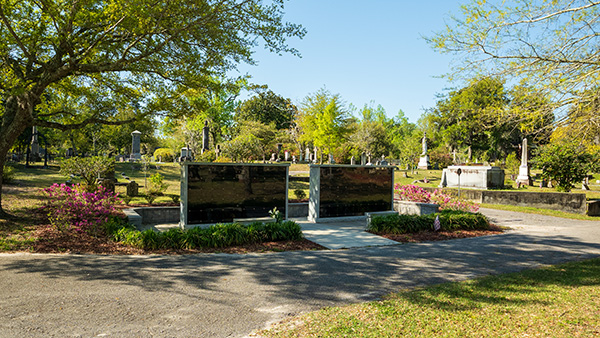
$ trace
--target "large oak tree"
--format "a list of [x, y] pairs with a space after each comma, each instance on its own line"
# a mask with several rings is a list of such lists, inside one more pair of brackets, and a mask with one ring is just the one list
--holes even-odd
[[[0, 111], [0, 174], [8, 152], [20, 134], [32, 126], [50, 127], [64, 130], [77, 129], [91, 123], [117, 124], [123, 122], [114, 119], [120, 107], [133, 101], [140, 102], [142, 108], [158, 92], [163, 93], [182, 84], [201, 88], [204, 80], [223, 76], [240, 62], [252, 63], [252, 49], [262, 40], [266, 48], [277, 53], [286, 52], [297, 53], [294, 49], [287, 46], [286, 39], [290, 37], [302, 37], [305, 33], [303, 27], [283, 21], [283, 7], [285, 0], [178, 0], [0, 0], [0, 93], [3, 105]], [[1, 203], [1, 179], [0, 175], [0, 214], [5, 215]]]

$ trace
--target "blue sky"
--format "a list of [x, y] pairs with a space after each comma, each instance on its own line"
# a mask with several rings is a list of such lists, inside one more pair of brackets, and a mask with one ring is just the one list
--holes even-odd
[[457, 14], [461, 2], [444, 0], [415, 1], [399, 0], [292, 0], [285, 3], [286, 21], [302, 24], [308, 31], [304, 39], [290, 39], [289, 44], [300, 51], [302, 58], [287, 55], [279, 56], [258, 48], [254, 58], [259, 62], [258, 66], [241, 65], [240, 72], [251, 74], [253, 83], [268, 85], [270, 89], [298, 104], [309, 94], [323, 88], [340, 95], [345, 102], [360, 107], [371, 102], [382, 105], [389, 117], [396, 116], [400, 108], [411, 122], [416, 122], [426, 108], [434, 107], [437, 94], [442, 93], [454, 85], [438, 77], [450, 71], [451, 56], [437, 53], [422, 38], [442, 29], [452, 13]]

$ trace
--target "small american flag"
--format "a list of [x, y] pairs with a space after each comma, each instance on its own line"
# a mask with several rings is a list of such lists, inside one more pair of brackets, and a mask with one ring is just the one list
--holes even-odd
[[434, 231], [439, 231], [441, 228], [440, 219], [439, 221], [439, 216], [440, 215], [436, 216], [436, 218], [434, 222]]

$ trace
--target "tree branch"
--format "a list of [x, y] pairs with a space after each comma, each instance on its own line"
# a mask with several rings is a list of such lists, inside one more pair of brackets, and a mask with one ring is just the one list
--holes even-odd
[[0, 19], [5, 26], [8, 30], [15, 40], [15, 41], [28, 59], [32, 59], [31, 55], [25, 47], [23, 43], [19, 37], [18, 37], [4, 13], [4, 9], [1, 3], [0, 6]]

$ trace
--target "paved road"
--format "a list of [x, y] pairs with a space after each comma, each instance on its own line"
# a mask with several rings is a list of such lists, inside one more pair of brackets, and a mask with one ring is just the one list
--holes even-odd
[[329, 306], [375, 299], [383, 294], [400, 289], [434, 283], [472, 278], [477, 276], [514, 271], [537, 266], [600, 256], [600, 222], [578, 221], [492, 210], [482, 210], [499, 224], [512, 226], [516, 229], [502, 235], [440, 242], [314, 252], [292, 252], [242, 255], [206, 254], [183, 256], [125, 256], [0, 254], [0, 337], [243, 337], [284, 317]]

